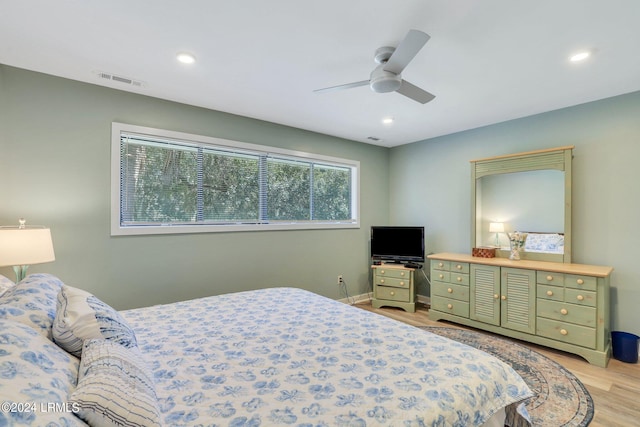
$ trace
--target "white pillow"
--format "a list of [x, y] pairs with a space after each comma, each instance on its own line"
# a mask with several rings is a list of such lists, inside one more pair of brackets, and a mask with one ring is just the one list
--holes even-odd
[[0, 295], [2, 295], [5, 291], [14, 286], [16, 285], [13, 281], [2, 275], [0, 275]]
[[77, 416], [92, 426], [117, 426], [121, 427], [160, 426], [160, 413], [153, 378], [137, 347], [127, 348], [113, 341], [98, 339], [85, 340], [78, 375], [78, 386], [69, 398], [69, 403], [74, 409]]
[[55, 318], [53, 324], [52, 335], [56, 344], [75, 356], [80, 357], [84, 340], [95, 338], [111, 339], [128, 348], [138, 346], [134, 332], [119, 313], [90, 293], [74, 287], [63, 285], [58, 295]]

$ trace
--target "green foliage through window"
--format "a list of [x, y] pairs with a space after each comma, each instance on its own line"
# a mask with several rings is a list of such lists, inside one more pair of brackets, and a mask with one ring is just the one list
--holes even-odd
[[124, 228], [134, 226], [261, 224], [336, 223], [352, 224], [357, 222], [355, 209], [354, 178], [357, 172], [357, 165], [299, 156], [233, 147], [188, 142], [121, 131], [119, 138], [120, 176], [119, 185], [120, 211], [119, 226]]

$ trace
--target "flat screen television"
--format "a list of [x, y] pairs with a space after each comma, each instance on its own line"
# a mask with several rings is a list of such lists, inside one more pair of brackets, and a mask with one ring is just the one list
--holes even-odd
[[387, 261], [399, 263], [416, 263], [425, 261], [424, 252], [424, 227], [416, 226], [371, 226], [371, 256], [374, 261]]

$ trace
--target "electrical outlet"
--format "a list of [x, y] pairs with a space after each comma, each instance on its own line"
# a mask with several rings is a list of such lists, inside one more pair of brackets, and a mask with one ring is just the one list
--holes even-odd
[[338, 275], [337, 280], [337, 284], [339, 285], [343, 284], [343, 277], [342, 275]]

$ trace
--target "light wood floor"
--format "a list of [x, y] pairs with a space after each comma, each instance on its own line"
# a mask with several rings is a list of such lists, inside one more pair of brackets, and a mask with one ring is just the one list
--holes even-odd
[[[621, 362], [612, 358], [606, 368], [602, 368], [591, 365], [580, 357], [563, 352], [532, 344], [521, 342], [523, 344], [541, 353], [562, 365], [578, 377], [588, 390], [594, 400], [595, 412], [591, 427], [640, 426], [640, 364], [632, 364]], [[384, 307], [380, 309], [374, 309], [368, 301], [354, 305], [360, 308], [378, 313], [405, 323], [417, 326], [430, 326], [465, 327], [447, 322], [430, 320], [427, 308], [420, 303], [416, 313], [408, 313], [401, 309]]]

